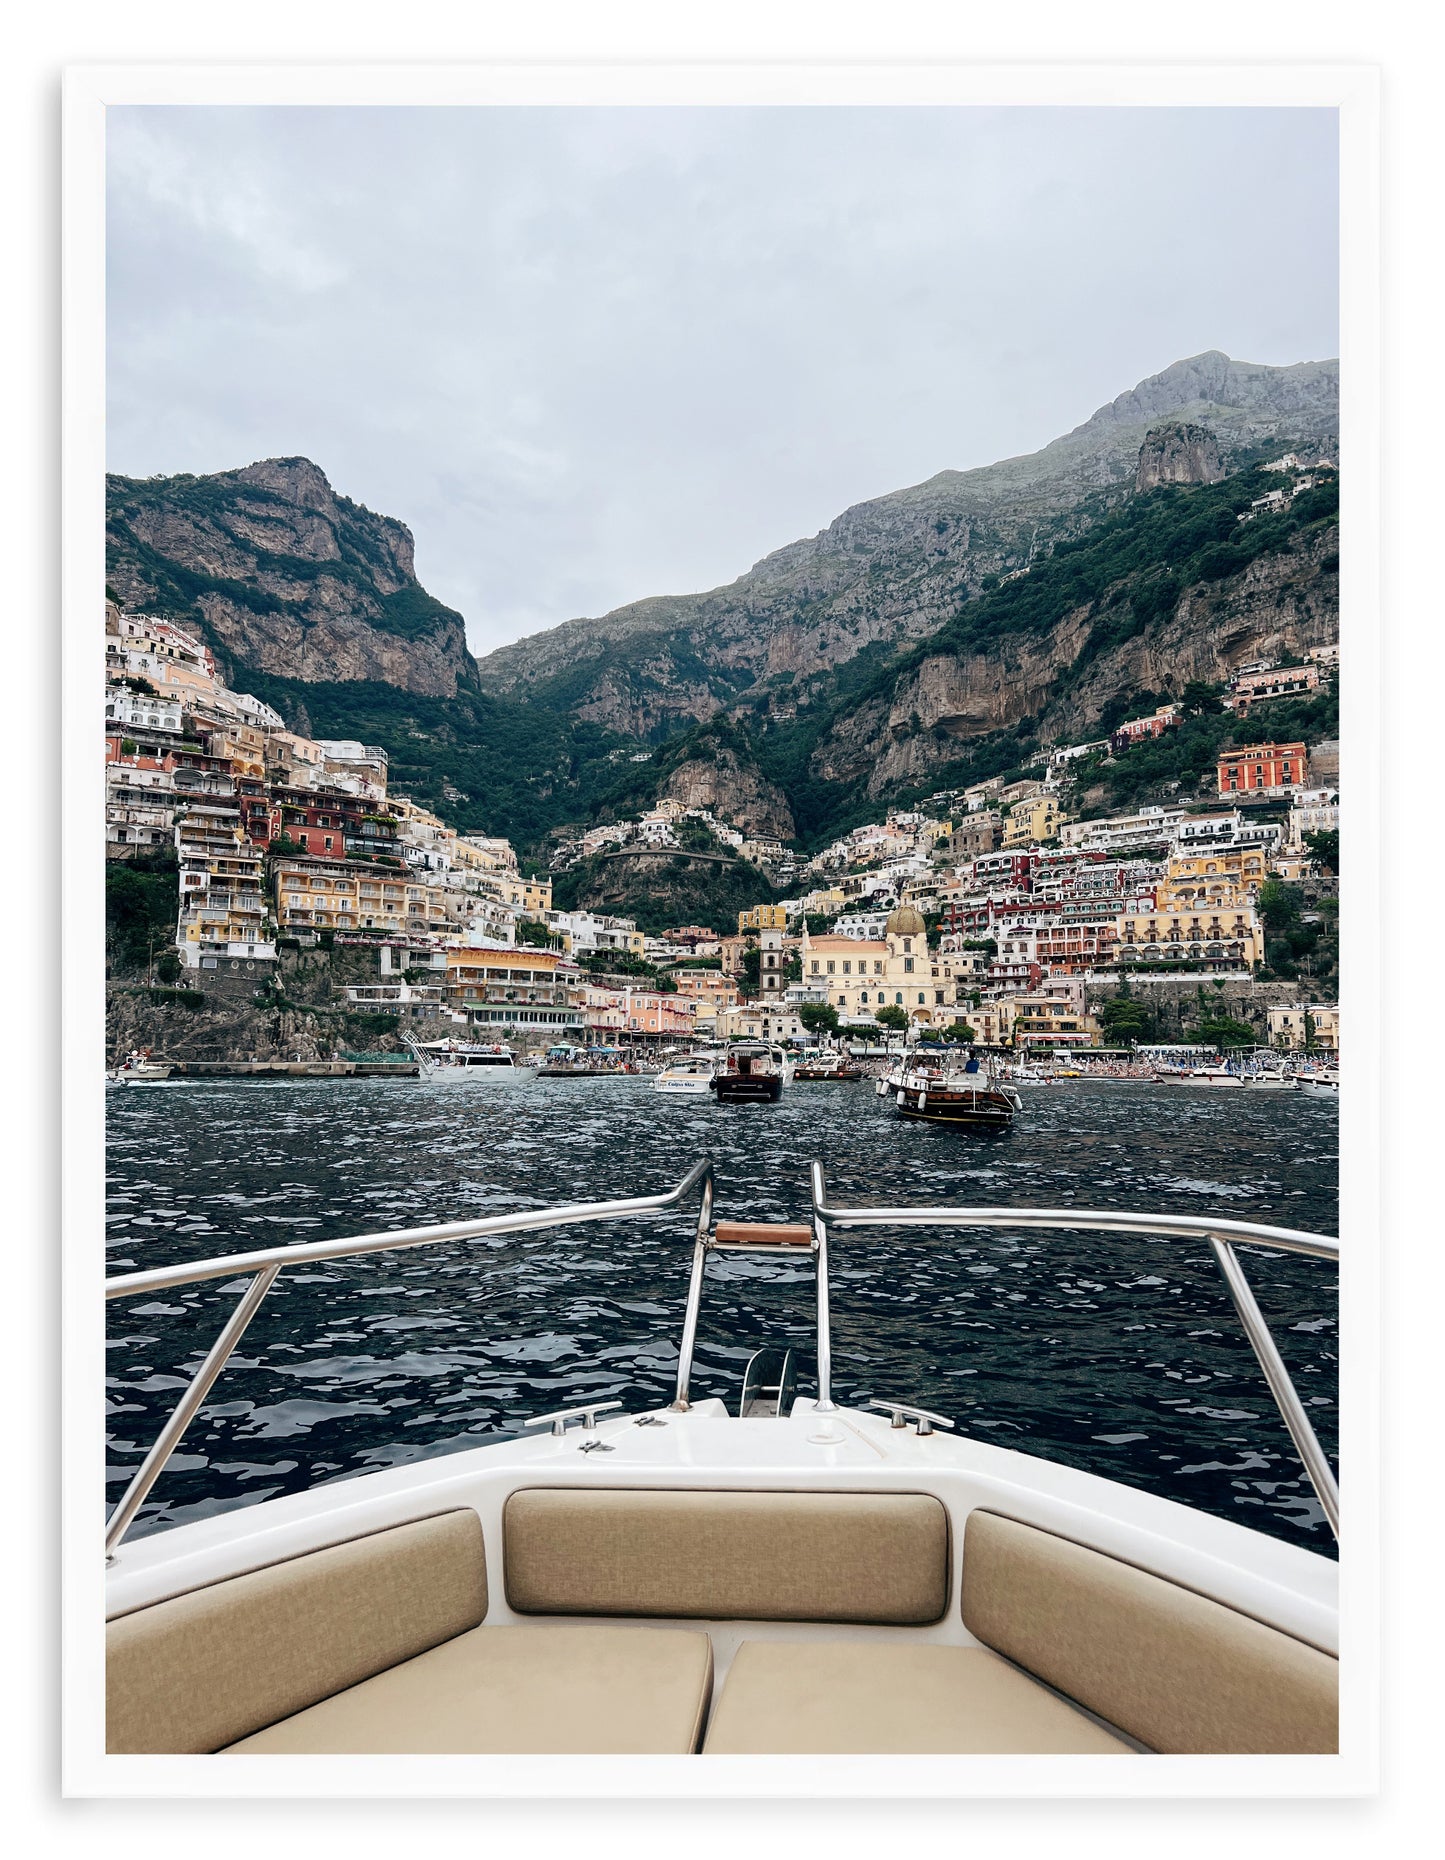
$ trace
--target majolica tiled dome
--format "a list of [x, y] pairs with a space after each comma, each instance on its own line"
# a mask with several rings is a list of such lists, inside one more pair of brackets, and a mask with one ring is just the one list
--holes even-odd
[[900, 904], [888, 916], [885, 926], [885, 936], [925, 936], [925, 921], [919, 911], [912, 905]]

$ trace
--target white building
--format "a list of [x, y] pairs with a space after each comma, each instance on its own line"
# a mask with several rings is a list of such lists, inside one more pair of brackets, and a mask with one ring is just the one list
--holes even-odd
[[1287, 841], [1292, 848], [1302, 848], [1305, 834], [1339, 831], [1339, 792], [1330, 788], [1297, 791], [1293, 796], [1288, 822]]
[[137, 693], [123, 686], [109, 686], [106, 693], [105, 715], [107, 723], [124, 728], [151, 728], [180, 735], [182, 728], [182, 704], [180, 698], [156, 694], [146, 695]]

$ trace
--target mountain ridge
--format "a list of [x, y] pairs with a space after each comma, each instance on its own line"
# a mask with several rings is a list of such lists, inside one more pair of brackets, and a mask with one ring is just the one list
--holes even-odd
[[762, 688], [805, 685], [868, 647], [922, 637], [980, 593], [991, 579], [1024, 570], [1041, 551], [1088, 528], [1131, 491], [1140, 446], [1152, 424], [1169, 416], [1206, 427], [1219, 447], [1222, 470], [1234, 470], [1279, 444], [1318, 457], [1338, 450], [1338, 363], [1331, 361], [1276, 366], [1236, 362], [1219, 351], [1206, 351], [1150, 376], [1038, 451], [963, 471], [945, 470], [916, 485], [850, 506], [819, 533], [772, 550], [735, 581], [699, 594], [648, 597], [599, 616], [572, 620], [489, 653], [477, 663], [483, 688], [514, 695], [526, 690], [533, 700], [651, 742], [708, 717]]

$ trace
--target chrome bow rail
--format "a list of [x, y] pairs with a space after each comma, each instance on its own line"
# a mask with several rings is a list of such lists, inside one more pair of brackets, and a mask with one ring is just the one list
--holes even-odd
[[[1336, 1538], [1339, 1530], [1339, 1493], [1335, 1474], [1313, 1428], [1233, 1248], [1240, 1244], [1339, 1261], [1339, 1240], [1295, 1230], [1199, 1217], [1138, 1215], [1119, 1211], [982, 1207], [948, 1208], [840, 1208], [827, 1205], [823, 1164], [814, 1161], [811, 1172], [814, 1239], [826, 1259], [827, 1227], [967, 1227], [1139, 1234], [1208, 1243], [1287, 1430]], [[820, 1325], [818, 1361], [819, 1407], [830, 1407], [830, 1356], [826, 1325]]]
[[697, 1233], [700, 1238], [710, 1231], [714, 1193], [713, 1165], [704, 1157], [672, 1189], [652, 1196], [554, 1207], [405, 1230], [291, 1245], [121, 1275], [105, 1281], [106, 1300], [157, 1292], [209, 1279], [253, 1275], [247, 1288], [110, 1517], [105, 1534], [106, 1560], [111, 1560], [138, 1511], [276, 1279], [287, 1267], [402, 1249], [593, 1222], [622, 1220], [671, 1210], [683, 1204], [695, 1189], [701, 1188]]

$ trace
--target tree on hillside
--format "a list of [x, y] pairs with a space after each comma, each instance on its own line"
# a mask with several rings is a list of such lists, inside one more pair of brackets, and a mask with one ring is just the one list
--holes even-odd
[[954, 1021], [942, 1029], [942, 1036], [945, 1040], [973, 1044], [977, 1038], [974, 1028], [965, 1021]]
[[1152, 1040], [1155, 1033], [1154, 1015], [1146, 1006], [1128, 995], [1121, 989], [1120, 994], [1104, 1003], [1098, 1013], [1098, 1019], [1109, 1042], [1127, 1045], [1134, 1045]]
[[1219, 688], [1205, 681], [1193, 679], [1186, 682], [1179, 700], [1181, 707], [1186, 715], [1193, 716], [1221, 714], [1223, 708]]
[[836, 1033], [839, 1025], [839, 1016], [836, 1008], [827, 1003], [805, 1002], [799, 1007], [798, 1014], [803, 1027], [810, 1033], [831, 1036]]
[[907, 1012], [899, 1005], [889, 1004], [875, 1010], [875, 1018], [879, 1025], [892, 1030], [905, 1031], [909, 1024]]
[[1205, 1044], [1223, 1049], [1253, 1046], [1259, 1041], [1255, 1030], [1246, 1024], [1228, 1016], [1203, 1021], [1185, 1033], [1187, 1043]]
[[1303, 842], [1310, 857], [1328, 874], [1339, 875], [1339, 833], [1337, 829], [1328, 831], [1308, 832], [1303, 835]]

